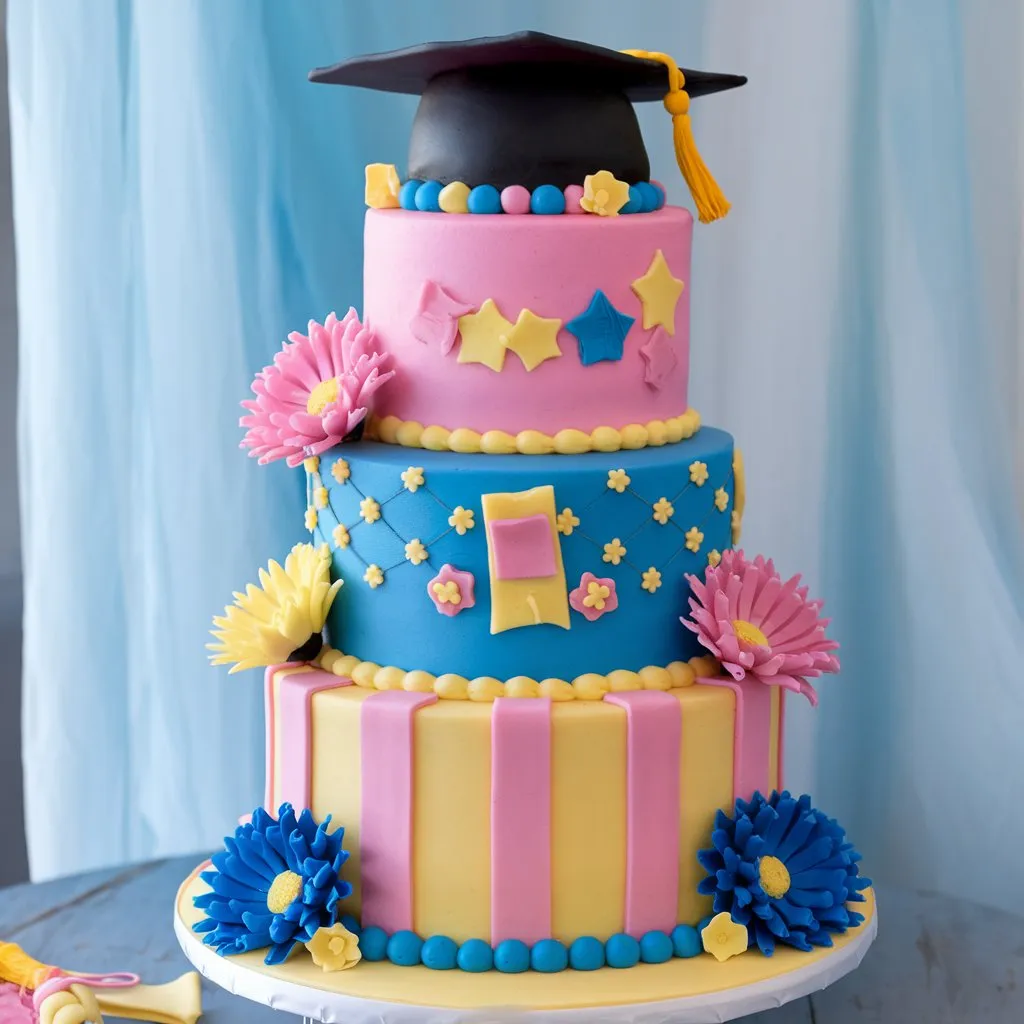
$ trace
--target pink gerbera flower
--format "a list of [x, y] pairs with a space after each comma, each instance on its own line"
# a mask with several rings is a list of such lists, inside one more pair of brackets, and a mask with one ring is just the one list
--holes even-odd
[[741, 551], [727, 551], [718, 566], [707, 568], [703, 582], [693, 575], [687, 575], [694, 595], [690, 599], [691, 619], [680, 619], [736, 680], [743, 680], [748, 674], [764, 684], [780, 686], [804, 694], [815, 705], [818, 697], [807, 679], [838, 671], [837, 642], [824, 636], [829, 620], [820, 617], [821, 601], [807, 601], [807, 587], [801, 587], [799, 574], [784, 583], [771, 561], [760, 556], [749, 562]]
[[285, 457], [290, 467], [298, 466], [306, 457], [316, 456], [340, 443], [360, 425], [367, 415], [371, 396], [395, 374], [387, 368], [392, 356], [379, 350], [373, 332], [362, 324], [352, 308], [340, 322], [332, 312], [322, 325], [310, 320], [307, 336], [295, 331], [273, 361], [257, 375], [251, 387], [257, 398], [241, 402], [248, 413], [239, 420], [248, 431], [241, 445], [263, 464]]

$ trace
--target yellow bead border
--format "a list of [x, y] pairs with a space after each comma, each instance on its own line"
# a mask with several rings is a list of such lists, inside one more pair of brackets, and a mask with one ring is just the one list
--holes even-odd
[[546, 697], [559, 703], [576, 700], [599, 701], [606, 693], [645, 690], [667, 691], [692, 686], [697, 677], [716, 676], [719, 672], [719, 663], [712, 656], [694, 657], [687, 662], [675, 661], [665, 667], [647, 666], [638, 671], [617, 670], [607, 674], [586, 673], [571, 680], [549, 678], [539, 681], [526, 676], [515, 676], [503, 681], [490, 677], [467, 678], [451, 673], [437, 676], [422, 670], [406, 670], [393, 666], [382, 666], [325, 646], [316, 662], [320, 668], [335, 675], [351, 678], [356, 685], [368, 689], [434, 693], [442, 699], [490, 703], [499, 697]]
[[621, 428], [599, 427], [588, 433], [574, 429], [563, 429], [552, 435], [533, 430], [526, 430], [514, 435], [500, 430], [490, 430], [481, 434], [468, 428], [449, 429], [441, 426], [424, 426], [416, 421], [404, 421], [395, 416], [371, 417], [365, 436], [369, 439], [405, 447], [470, 454], [520, 454], [529, 455], [562, 454], [575, 455], [592, 451], [611, 452], [671, 444], [690, 438], [699, 430], [701, 423], [700, 413], [688, 408], [683, 414], [666, 420], [652, 420], [645, 424], [631, 424]]

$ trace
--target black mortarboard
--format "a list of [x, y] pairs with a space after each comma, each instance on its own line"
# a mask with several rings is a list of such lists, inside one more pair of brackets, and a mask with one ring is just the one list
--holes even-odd
[[310, 73], [311, 81], [421, 96], [410, 138], [408, 178], [498, 187], [580, 184], [587, 175], [603, 169], [632, 184], [650, 178], [649, 162], [632, 103], [661, 99], [673, 115], [677, 156], [704, 221], [722, 215], [728, 207], [693, 147], [688, 115], [689, 99], [737, 87], [747, 80], [741, 76], [678, 69], [670, 57], [645, 51], [621, 52], [528, 30], [505, 36], [421, 45], [385, 53], [354, 57]]

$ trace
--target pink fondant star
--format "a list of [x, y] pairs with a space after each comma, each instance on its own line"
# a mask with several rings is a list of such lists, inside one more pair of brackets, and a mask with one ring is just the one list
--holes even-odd
[[442, 353], [446, 354], [450, 352], [454, 344], [458, 328], [458, 318], [472, 312], [474, 307], [458, 300], [433, 280], [427, 280], [422, 287], [416, 312], [410, 323], [410, 329], [414, 337], [424, 344], [440, 346]]
[[645, 361], [644, 381], [654, 389], [660, 389], [678, 365], [678, 358], [671, 340], [663, 327], [657, 326], [639, 352]]

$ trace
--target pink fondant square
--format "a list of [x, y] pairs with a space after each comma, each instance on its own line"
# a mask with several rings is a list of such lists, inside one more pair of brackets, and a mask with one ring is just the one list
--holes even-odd
[[553, 536], [549, 518], [542, 513], [519, 518], [494, 520], [489, 525], [495, 577], [500, 580], [549, 577], [557, 573]]

